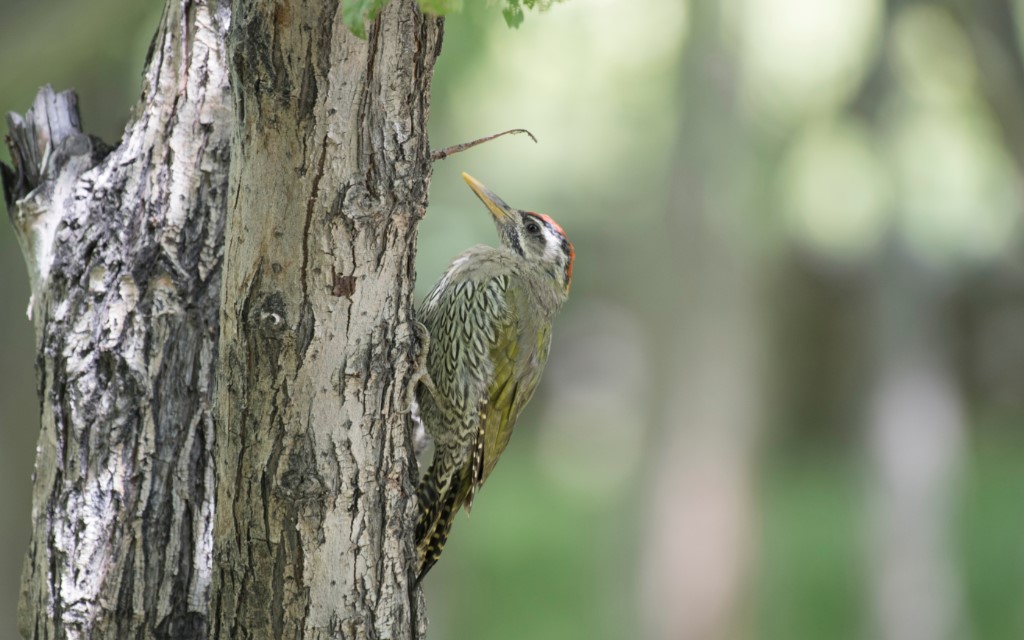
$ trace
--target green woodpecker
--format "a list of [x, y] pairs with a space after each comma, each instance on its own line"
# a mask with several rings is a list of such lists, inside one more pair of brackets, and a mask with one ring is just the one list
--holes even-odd
[[456, 257], [422, 303], [418, 317], [428, 330], [430, 342], [426, 360], [427, 378], [416, 389], [421, 418], [435, 445], [433, 462], [418, 487], [419, 511], [416, 531], [420, 581], [440, 556], [453, 520], [460, 507], [470, 511], [475, 493], [489, 476], [507, 444], [519, 414], [535, 390], [548, 357], [552, 320], [564, 303], [569, 292], [575, 251], [561, 227], [546, 215], [514, 209], [465, 172], [462, 176], [491, 213], [498, 231], [500, 248], [476, 245]]

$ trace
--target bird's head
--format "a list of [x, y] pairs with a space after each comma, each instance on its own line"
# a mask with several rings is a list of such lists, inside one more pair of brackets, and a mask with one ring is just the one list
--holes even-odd
[[550, 217], [544, 214], [519, 210], [511, 207], [477, 180], [463, 172], [463, 177], [477, 196], [486, 205], [494, 220], [503, 246], [551, 275], [566, 292], [570, 288], [574, 257], [574, 248], [561, 227]]

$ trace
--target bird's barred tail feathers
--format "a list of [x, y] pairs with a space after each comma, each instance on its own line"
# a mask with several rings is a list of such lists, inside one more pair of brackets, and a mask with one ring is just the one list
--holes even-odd
[[473, 501], [477, 491], [483, 483], [484, 475], [485, 431], [487, 420], [487, 406], [489, 402], [485, 399], [480, 402], [478, 421], [473, 440], [468, 478], [468, 495], [465, 501], [465, 507], [467, 514], [471, 512]]
[[419, 514], [416, 527], [417, 553], [419, 565], [417, 583], [419, 583], [436, 562], [441, 555], [456, 512], [459, 506], [458, 499], [462, 490], [461, 473], [457, 470], [453, 456], [443, 455], [439, 454], [418, 487]]
[[470, 512], [477, 489], [482, 485], [484, 476], [484, 456], [487, 401], [482, 399], [475, 421], [464, 425], [464, 431], [474, 435], [469, 448], [469, 461], [455, 451], [436, 451], [434, 461], [419, 486], [417, 492], [419, 510], [416, 533], [419, 568], [418, 582], [423, 578], [440, 556], [458, 509], [463, 506]]

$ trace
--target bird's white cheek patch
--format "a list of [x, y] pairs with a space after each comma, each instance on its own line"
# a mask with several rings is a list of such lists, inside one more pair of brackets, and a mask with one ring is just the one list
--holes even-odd
[[545, 246], [544, 255], [545, 261], [549, 261], [557, 264], [561, 264], [561, 251], [560, 247], [561, 243], [561, 238], [557, 237], [550, 230], [546, 229], [544, 230], [545, 238]]

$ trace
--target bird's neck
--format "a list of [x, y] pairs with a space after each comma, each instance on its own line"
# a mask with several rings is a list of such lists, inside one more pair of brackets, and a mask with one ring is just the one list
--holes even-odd
[[567, 298], [567, 293], [559, 275], [545, 266], [527, 265], [523, 273], [530, 282], [530, 290], [538, 307], [548, 315], [553, 316], [561, 309]]

